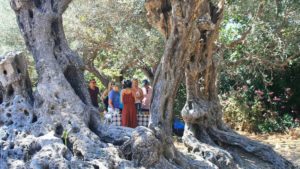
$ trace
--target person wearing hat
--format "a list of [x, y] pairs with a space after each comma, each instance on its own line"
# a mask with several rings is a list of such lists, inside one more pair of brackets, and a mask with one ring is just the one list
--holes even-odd
[[120, 110], [120, 98], [119, 85], [117, 83], [113, 83], [112, 85], [112, 89], [109, 93], [108, 97], [109, 101], [108, 100], [109, 105], [108, 110], [110, 112], [115, 112]]
[[150, 85], [149, 81], [145, 79], [142, 83], [143, 83], [143, 85], [142, 89], [144, 97], [143, 96], [142, 105], [142, 111], [147, 112], [149, 112], [150, 108], [151, 101], [152, 97], [153, 90], [151, 86]]

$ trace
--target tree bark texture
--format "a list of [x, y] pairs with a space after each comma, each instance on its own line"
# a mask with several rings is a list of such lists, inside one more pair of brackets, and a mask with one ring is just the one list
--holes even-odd
[[[185, 168], [197, 168], [199, 165], [191, 163], [192, 160], [187, 157], [183, 158], [173, 145], [172, 133], [173, 111], [174, 100], [181, 80], [183, 76], [184, 69], [188, 63], [191, 56], [198, 46], [197, 45], [201, 37], [201, 28], [212, 29], [211, 25], [207, 25], [200, 21], [201, 17], [205, 17], [207, 12], [205, 9], [208, 1], [187, 0], [187, 1], [174, 0], [170, 1], [166, 0], [148, 0], [145, 4], [148, 20], [155, 27], [165, 36], [166, 42], [165, 50], [156, 72], [153, 84], [153, 96], [150, 111], [150, 118], [149, 127], [152, 131], [156, 139], [160, 142], [162, 147], [156, 155], [159, 157], [156, 160], [166, 159], [174, 162], [178, 165]], [[135, 160], [139, 161], [142, 159], [151, 159], [152, 161], [148, 160], [146, 164], [155, 164], [156, 161], [151, 158], [145, 153], [142, 154], [144, 155]], [[215, 165], [206, 161], [205, 164], [211, 167], [216, 167]], [[139, 147], [147, 148], [144, 144]], [[140, 132], [141, 136], [146, 133]], [[152, 149], [157, 150], [154, 146]], [[135, 145], [137, 143], [133, 141]]]
[[252, 155], [256, 158], [268, 163], [270, 168], [293, 168], [292, 164], [274, 151], [271, 147], [251, 140], [239, 135], [227, 127], [222, 120], [222, 112], [218, 96], [217, 81], [217, 74], [218, 58], [214, 58], [214, 52], [217, 48], [216, 43], [218, 39], [221, 21], [222, 21], [224, 6], [224, 1], [220, 1], [217, 7], [210, 1], [203, 1], [203, 4], [200, 16], [198, 22], [199, 24], [198, 29], [200, 33], [198, 37], [198, 41], [194, 44], [195, 46], [191, 53], [188, 63], [185, 68], [185, 77], [187, 93], [187, 101], [181, 113], [185, 123], [185, 130], [183, 140], [190, 152], [200, 155], [215, 164], [220, 168], [237, 168], [247, 166], [244, 159], [239, 159], [240, 153], [235, 152], [234, 150], [238, 149]]
[[[153, 0], [148, 0], [146, 3], [147, 14], [149, 22], [157, 28], [166, 38], [166, 45], [159, 69], [155, 76], [154, 85], [153, 101], [151, 107], [151, 118], [149, 127], [155, 131], [165, 147], [164, 157], [175, 160], [174, 156], [176, 153], [172, 146], [172, 142], [170, 138], [174, 99], [181, 77], [185, 77], [187, 92], [187, 101], [181, 113], [186, 125], [183, 140], [189, 151], [194, 155], [198, 155], [211, 162], [219, 168], [225, 168], [254, 167], [245, 164], [245, 160], [239, 158], [239, 153], [235, 153], [233, 149], [237, 147], [263, 161], [271, 168], [293, 168], [293, 165], [267, 146], [238, 135], [225, 126], [222, 120], [222, 113], [220, 103], [218, 97], [216, 82], [217, 78], [217, 65], [218, 59], [214, 57], [214, 52], [217, 48], [216, 44], [219, 34], [220, 24], [222, 20], [225, 0], [220, 0], [218, 4], [208, 0], [199, 1]], [[227, 150], [223, 147], [225, 143]], [[233, 146], [232, 150], [229, 146]]]
[[[0, 133], [1, 139], [5, 141], [1, 143], [0, 168], [32, 168], [36, 169], [43, 168], [113, 168], [132, 167], [133, 163], [123, 158], [116, 147], [108, 145], [105, 140], [117, 138], [110, 132], [115, 132], [115, 126], [108, 130], [101, 124], [98, 113], [91, 105], [90, 97], [83, 76], [83, 71], [84, 65], [80, 58], [69, 47], [66, 39], [64, 33], [62, 21], [62, 15], [71, 0], [11, 0], [11, 6], [16, 14], [19, 27], [26, 43], [27, 48], [32, 54], [34, 58], [38, 75], [38, 82], [36, 90], [31, 98], [31, 88], [30, 83], [26, 83], [29, 79], [25, 70], [23, 70], [25, 63], [21, 63], [22, 59], [18, 55], [4, 57], [2, 67], [4, 73], [0, 75], [1, 85], [4, 89], [3, 100], [6, 104], [1, 104], [0, 120], [1, 124]], [[125, 139], [122, 140], [122, 135], [118, 136], [119, 143], [127, 139], [130, 132], [127, 128], [121, 130]], [[103, 136], [103, 141], [100, 140], [100, 135]], [[101, 132], [95, 133], [101, 128]]]

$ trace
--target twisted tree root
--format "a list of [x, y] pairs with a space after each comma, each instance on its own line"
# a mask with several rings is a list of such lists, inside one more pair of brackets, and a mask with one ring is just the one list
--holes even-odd
[[201, 135], [205, 137], [204, 139], [202, 136], [202, 140], [206, 140], [206, 142], [201, 142], [196, 135], [195, 130], [194, 132], [192, 128], [186, 128], [183, 138], [183, 141], [185, 145], [190, 153], [201, 157], [211, 162], [220, 168], [236, 168], [234, 160], [231, 154], [225, 150], [216, 145], [209, 137], [208, 135]]
[[249, 153], [253, 154], [263, 160], [272, 164], [273, 168], [284, 169], [291, 169], [296, 167], [289, 161], [285, 159], [280, 155], [277, 153], [269, 146], [258, 142], [237, 134], [233, 132], [223, 131], [216, 128], [211, 128], [209, 129], [208, 129], [210, 137], [211, 135], [214, 140], [217, 140], [228, 145], [236, 146]]

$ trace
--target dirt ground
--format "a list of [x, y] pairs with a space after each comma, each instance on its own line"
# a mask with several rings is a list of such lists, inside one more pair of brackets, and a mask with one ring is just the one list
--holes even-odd
[[287, 133], [281, 134], [263, 134], [257, 135], [244, 132], [239, 132], [239, 133], [248, 137], [254, 140], [256, 140], [269, 145], [273, 147], [274, 150], [295, 164], [299, 169], [300, 167], [300, 128], [297, 128]]

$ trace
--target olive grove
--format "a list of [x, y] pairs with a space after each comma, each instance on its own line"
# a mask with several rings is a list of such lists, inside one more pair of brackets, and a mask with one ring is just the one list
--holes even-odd
[[[219, 58], [215, 56], [220, 46], [216, 43], [219, 37], [220, 28], [226, 6], [224, 0], [146, 0], [143, 5], [145, 5], [145, 14], [150, 25], [159, 31], [164, 39], [164, 46], [157, 46], [163, 49], [162, 56], [153, 63], [158, 65], [153, 78], [153, 97], [150, 112], [150, 120], [148, 128], [139, 126], [135, 129], [105, 125], [101, 120], [97, 110], [92, 107], [84, 77], [83, 71], [92, 68], [99, 49], [112, 47], [117, 51], [117, 45], [96, 42], [96, 50], [91, 52], [91, 61], [85, 60], [86, 64], [79, 55], [71, 49], [65, 35], [62, 17], [72, 0], [11, 0], [11, 7], [15, 12], [19, 28], [27, 48], [34, 58], [35, 68], [38, 75], [36, 90], [32, 93], [32, 88], [26, 67], [26, 63], [22, 54], [12, 52], [0, 59], [0, 74], [2, 96], [3, 100], [0, 108], [1, 136], [1, 150], [0, 165], [4, 168], [156, 168], [295, 168], [292, 164], [274, 151], [271, 147], [251, 140], [236, 133], [225, 125], [222, 120], [222, 112], [218, 96], [217, 81]], [[179, 85], [184, 80], [187, 91], [186, 103], [181, 113], [186, 125], [183, 140], [188, 150], [184, 151], [177, 149], [174, 145], [172, 135], [172, 126], [174, 102]], [[128, 53], [137, 52], [139, 48], [132, 47]], [[100, 72], [100, 76], [106, 82], [106, 77]], [[110, 35], [104, 34], [104, 40]], [[96, 7], [101, 9], [101, 3]], [[152, 64], [150, 59], [147, 64]]]

